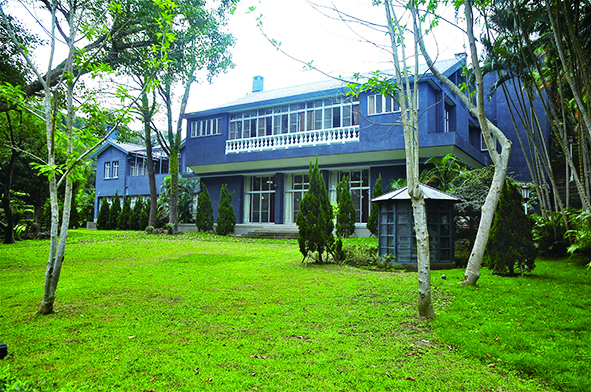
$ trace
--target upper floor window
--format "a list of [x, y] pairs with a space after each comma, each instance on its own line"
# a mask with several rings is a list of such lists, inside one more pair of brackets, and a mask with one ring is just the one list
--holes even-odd
[[104, 165], [104, 178], [107, 179], [111, 178], [111, 162], [105, 162]]
[[392, 96], [384, 96], [380, 94], [368, 95], [368, 113], [369, 115], [395, 112], [400, 110], [399, 106]]
[[456, 114], [455, 105], [447, 101], [446, 101], [444, 105], [444, 133], [452, 132], [456, 132]]
[[118, 174], [119, 162], [117, 161], [113, 161], [112, 164], [112, 178], [118, 178]]
[[259, 137], [290, 133], [354, 126], [359, 125], [359, 104], [357, 98], [338, 96], [337, 97], [312, 101], [295, 103], [274, 107], [235, 113], [230, 115], [229, 134], [229, 140]]
[[191, 123], [191, 138], [206, 136], [215, 135], [221, 134], [221, 118], [214, 118], [212, 119], [195, 121]]
[[147, 175], [147, 167], [144, 159], [143, 158], [139, 158], [138, 160], [137, 156], [135, 159], [131, 161], [129, 165], [130, 169], [130, 176], [138, 176]]

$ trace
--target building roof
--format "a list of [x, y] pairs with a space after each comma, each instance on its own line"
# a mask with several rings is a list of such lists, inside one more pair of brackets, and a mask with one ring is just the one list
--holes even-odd
[[119, 150], [124, 153], [128, 154], [129, 153], [145, 151], [145, 146], [137, 144], [129, 143], [124, 143], [116, 142], [112, 139], [107, 139], [89, 158], [94, 158], [98, 156], [108, 148], [113, 147]]
[[[275, 101], [284, 101], [288, 98], [296, 98], [299, 96], [303, 98], [307, 95], [333, 90], [344, 89], [349, 82], [343, 79], [333, 79], [270, 90], [266, 90], [250, 93], [244, 96], [221, 105], [215, 108], [186, 114], [185, 117], [192, 117], [200, 115], [206, 115], [218, 113], [223, 111], [240, 110], [246, 107], [256, 107], [265, 105]], [[454, 59], [441, 60], [437, 61], [435, 65], [443, 74], [448, 75], [454, 72], [465, 63], [463, 58], [452, 58]], [[418, 73], [423, 78], [431, 78], [432, 74], [426, 64], [420, 64]], [[380, 76], [390, 76], [395, 79], [395, 70], [380, 71]], [[373, 74], [366, 74], [358, 81], [363, 83], [363, 77], [368, 78]], [[356, 81], [352, 77], [350, 82]]]
[[[449, 194], [442, 191], [424, 184], [419, 183], [419, 188], [423, 191], [425, 199], [437, 200], [441, 200], [455, 202], [459, 202], [462, 200]], [[370, 201], [374, 202], [381, 202], [391, 200], [410, 200], [410, 196], [408, 192], [408, 188], [406, 185], [405, 187], [392, 191], [381, 196], [375, 198]]]

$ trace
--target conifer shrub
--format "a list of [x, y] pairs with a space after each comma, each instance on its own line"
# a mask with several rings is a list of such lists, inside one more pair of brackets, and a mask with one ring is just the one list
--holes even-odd
[[142, 204], [140, 218], [140, 225], [139, 230], [143, 230], [147, 227], [149, 222], [150, 208], [150, 201], [151, 200], [147, 199], [143, 201], [142, 200]]
[[[371, 210], [366, 227], [370, 232], [374, 236], [378, 237], [379, 227], [379, 208], [377, 203], [371, 202]], [[384, 194], [382, 187], [381, 172], [376, 182], [372, 192], [372, 198], [376, 198]]]
[[124, 198], [123, 206], [119, 215], [118, 220], [118, 228], [122, 230], [128, 230], [129, 228], [129, 223], [131, 211], [131, 196], [130, 198], [129, 196]]
[[108, 229], [108, 224], [110, 207], [106, 197], [103, 197], [102, 200], [97, 218], [97, 222], [96, 226], [98, 230], [104, 230]]
[[346, 238], [352, 235], [355, 231], [355, 209], [351, 197], [350, 185], [348, 176], [344, 176], [341, 182], [337, 186], [337, 198], [338, 210], [336, 226], [336, 233], [339, 238]]
[[335, 242], [333, 234], [334, 225], [333, 218], [333, 211], [324, 182], [323, 177], [318, 168], [318, 160], [317, 158], [314, 165], [310, 164], [309, 175], [309, 187], [300, 204], [300, 209], [297, 215], [296, 220], [299, 231], [298, 242], [300, 250], [305, 260], [313, 253], [317, 253], [319, 263], [323, 263], [323, 253], [333, 253]]
[[202, 191], [198, 197], [198, 201], [195, 219], [195, 223], [199, 231], [209, 232], [213, 231], [214, 222], [212, 202], [207, 188], [203, 182], [202, 185]]
[[134, 231], [140, 230], [140, 220], [143, 206], [143, 202], [141, 197], [140, 196], [135, 202], [130, 212], [129, 217], [128, 226], [130, 230], [136, 230]]
[[534, 267], [536, 252], [533, 241], [533, 219], [525, 214], [521, 193], [516, 185], [511, 180], [506, 179], [495, 214], [486, 251], [489, 266], [495, 274], [504, 275], [514, 275], [516, 267], [522, 271], [526, 268], [531, 271]]
[[227, 185], [223, 183], [221, 190], [220, 197], [220, 201], [218, 209], [218, 215], [216, 231], [217, 235], [226, 235], [235, 232], [236, 218], [233, 207], [231, 203], [231, 199], [235, 192], [229, 193], [227, 189]]
[[112, 200], [110, 209], [109, 211], [108, 226], [107, 228], [111, 230], [116, 230], [118, 227], [118, 221], [119, 215], [121, 211], [121, 207], [120, 198], [116, 191], [115, 195]]

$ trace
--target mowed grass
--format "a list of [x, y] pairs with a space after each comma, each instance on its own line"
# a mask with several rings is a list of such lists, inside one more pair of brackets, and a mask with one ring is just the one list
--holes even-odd
[[[411, 391], [558, 391], [537, 373], [526, 374], [504, 362], [489, 368], [490, 360], [483, 360], [480, 348], [466, 349], [463, 342], [477, 337], [488, 345], [495, 331], [466, 331], [459, 319], [477, 317], [484, 302], [497, 300], [489, 295], [489, 277], [483, 276], [480, 291], [456, 287], [461, 271], [446, 272], [451, 277], [443, 282], [438, 271], [433, 274], [433, 298], [438, 318], [434, 325], [419, 320], [416, 312], [417, 274], [399, 271], [376, 272], [335, 265], [303, 265], [295, 240], [249, 240], [188, 233], [176, 236], [149, 236], [140, 232], [104, 232], [77, 230], [71, 233], [57, 298], [56, 313], [45, 317], [34, 314], [41, 300], [48, 247], [48, 241], [29, 241], [10, 246], [0, 244], [0, 341], [10, 344], [10, 355], [0, 363], [0, 373], [7, 371], [25, 386], [47, 390], [146, 391], [193, 391], [306, 390]], [[504, 355], [488, 350], [490, 355], [503, 359]], [[501, 345], [510, 340], [510, 336], [501, 336]], [[464, 308], [466, 301], [474, 301], [474, 306]], [[444, 321], [447, 313], [453, 315], [448, 324]]]

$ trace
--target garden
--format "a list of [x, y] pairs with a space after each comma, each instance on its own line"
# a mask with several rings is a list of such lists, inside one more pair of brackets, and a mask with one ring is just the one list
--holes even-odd
[[[431, 281], [436, 318], [431, 323], [417, 318], [417, 273], [391, 269], [357, 268], [338, 263], [302, 264], [296, 240], [247, 239], [203, 233], [152, 236], [140, 231], [93, 231], [71, 230], [54, 313], [43, 317], [35, 313], [42, 297], [48, 240], [26, 241], [0, 246], [0, 340], [9, 344], [9, 355], [0, 362], [0, 391], [60, 391], [90, 390], [105, 391], [285, 390], [427, 390], [514, 391], [588, 391], [591, 387], [588, 377], [591, 341], [589, 272], [581, 258], [538, 258], [533, 273], [510, 278], [493, 275], [484, 267], [477, 286], [461, 287], [462, 269], [433, 272]], [[376, 239], [343, 239], [348, 246], [376, 246]]]

